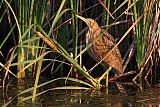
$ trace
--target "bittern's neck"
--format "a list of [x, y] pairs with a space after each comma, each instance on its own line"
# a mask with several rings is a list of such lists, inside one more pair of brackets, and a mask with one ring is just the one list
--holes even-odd
[[94, 29], [89, 28], [88, 32], [87, 30], [86, 39], [86, 44], [88, 44], [93, 43], [93, 42], [98, 36], [99, 35], [101, 34], [101, 29], [98, 27], [96, 30]]
[[89, 32], [91, 33], [93, 37], [95, 37], [99, 35], [100, 35], [101, 31], [101, 28], [99, 27], [95, 27], [93, 28], [89, 28]]

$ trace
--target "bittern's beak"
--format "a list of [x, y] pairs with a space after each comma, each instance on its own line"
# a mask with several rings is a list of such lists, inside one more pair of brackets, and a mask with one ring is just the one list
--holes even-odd
[[77, 15], [75, 16], [77, 17], [83, 21], [89, 26], [90, 26], [90, 24], [88, 20], [86, 20], [88, 19], [81, 16]]

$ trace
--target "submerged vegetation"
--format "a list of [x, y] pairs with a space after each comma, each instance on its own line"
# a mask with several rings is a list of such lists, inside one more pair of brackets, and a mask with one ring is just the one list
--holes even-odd
[[[102, 28], [112, 34], [115, 39], [123, 57], [123, 66], [125, 72], [131, 71], [135, 71], [135, 73], [129, 81], [133, 81], [139, 84], [143, 78], [151, 82], [156, 81], [159, 74], [158, 70], [160, 67], [159, 63], [160, 55], [160, 0], [126, 0], [122, 2], [118, 1], [104, 0], [95, 0], [97, 1], [89, 0], [84, 1], [80, 0], [41, 0], [43, 1], [35, 0], [2, 0], [0, 3], [0, 13], [1, 11], [0, 22], [1, 35], [0, 44], [0, 69], [3, 81], [3, 88], [5, 92], [5, 85], [8, 77], [13, 76], [20, 80], [29, 76], [35, 77], [34, 86], [18, 94], [19, 95], [33, 91], [32, 95], [22, 100], [22, 101], [27, 100], [32, 98], [32, 101], [35, 101], [35, 97], [51, 90], [62, 89], [79, 89], [83, 90], [96, 89], [100, 90], [103, 86], [102, 79], [106, 75], [101, 68], [101, 66], [89, 57], [86, 51], [92, 44], [85, 46], [85, 37], [86, 25], [75, 15], [92, 18], [96, 20]], [[64, 86], [51, 88], [39, 93], [36, 92], [38, 88], [50, 83], [59, 81], [60, 79], [63, 85]], [[42, 84], [38, 84], [41, 75], [52, 79]], [[107, 78], [106, 81], [109, 81], [122, 78], [120, 77]], [[73, 84], [66, 85], [69, 80]], [[89, 73], [90, 70], [94, 72]]]

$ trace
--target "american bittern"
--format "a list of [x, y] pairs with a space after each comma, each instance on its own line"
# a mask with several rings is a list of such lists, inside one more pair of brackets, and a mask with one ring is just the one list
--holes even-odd
[[91, 47], [88, 50], [89, 55], [98, 62], [104, 58], [105, 56], [106, 58], [104, 59], [101, 63], [101, 65], [107, 69], [108, 65], [112, 67], [117, 74], [123, 74], [122, 58], [119, 50], [118, 47], [115, 47], [113, 51], [106, 57], [107, 54], [108, 54], [111, 49], [116, 45], [116, 43], [113, 37], [107, 32], [101, 29], [96, 21], [90, 18], [85, 18], [77, 15], [77, 17], [84, 21], [88, 26], [89, 28], [86, 35], [86, 45], [90, 44], [91, 43], [92, 43]]

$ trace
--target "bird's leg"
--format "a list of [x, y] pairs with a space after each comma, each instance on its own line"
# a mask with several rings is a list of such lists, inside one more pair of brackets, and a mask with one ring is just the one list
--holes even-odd
[[[108, 79], [109, 71], [107, 71], [108, 69], [105, 71], [107, 72], [106, 77], [106, 86], [108, 89]], [[111, 70], [110, 67], [109, 69]], [[111, 66], [111, 68], [112, 68], [112, 67]]]
[[102, 73], [104, 74], [98, 79], [98, 83], [100, 83], [102, 79], [106, 76], [106, 87], [108, 87], [108, 78], [109, 72], [112, 68], [110, 65], [109, 68], [104, 72], [106, 73]]

